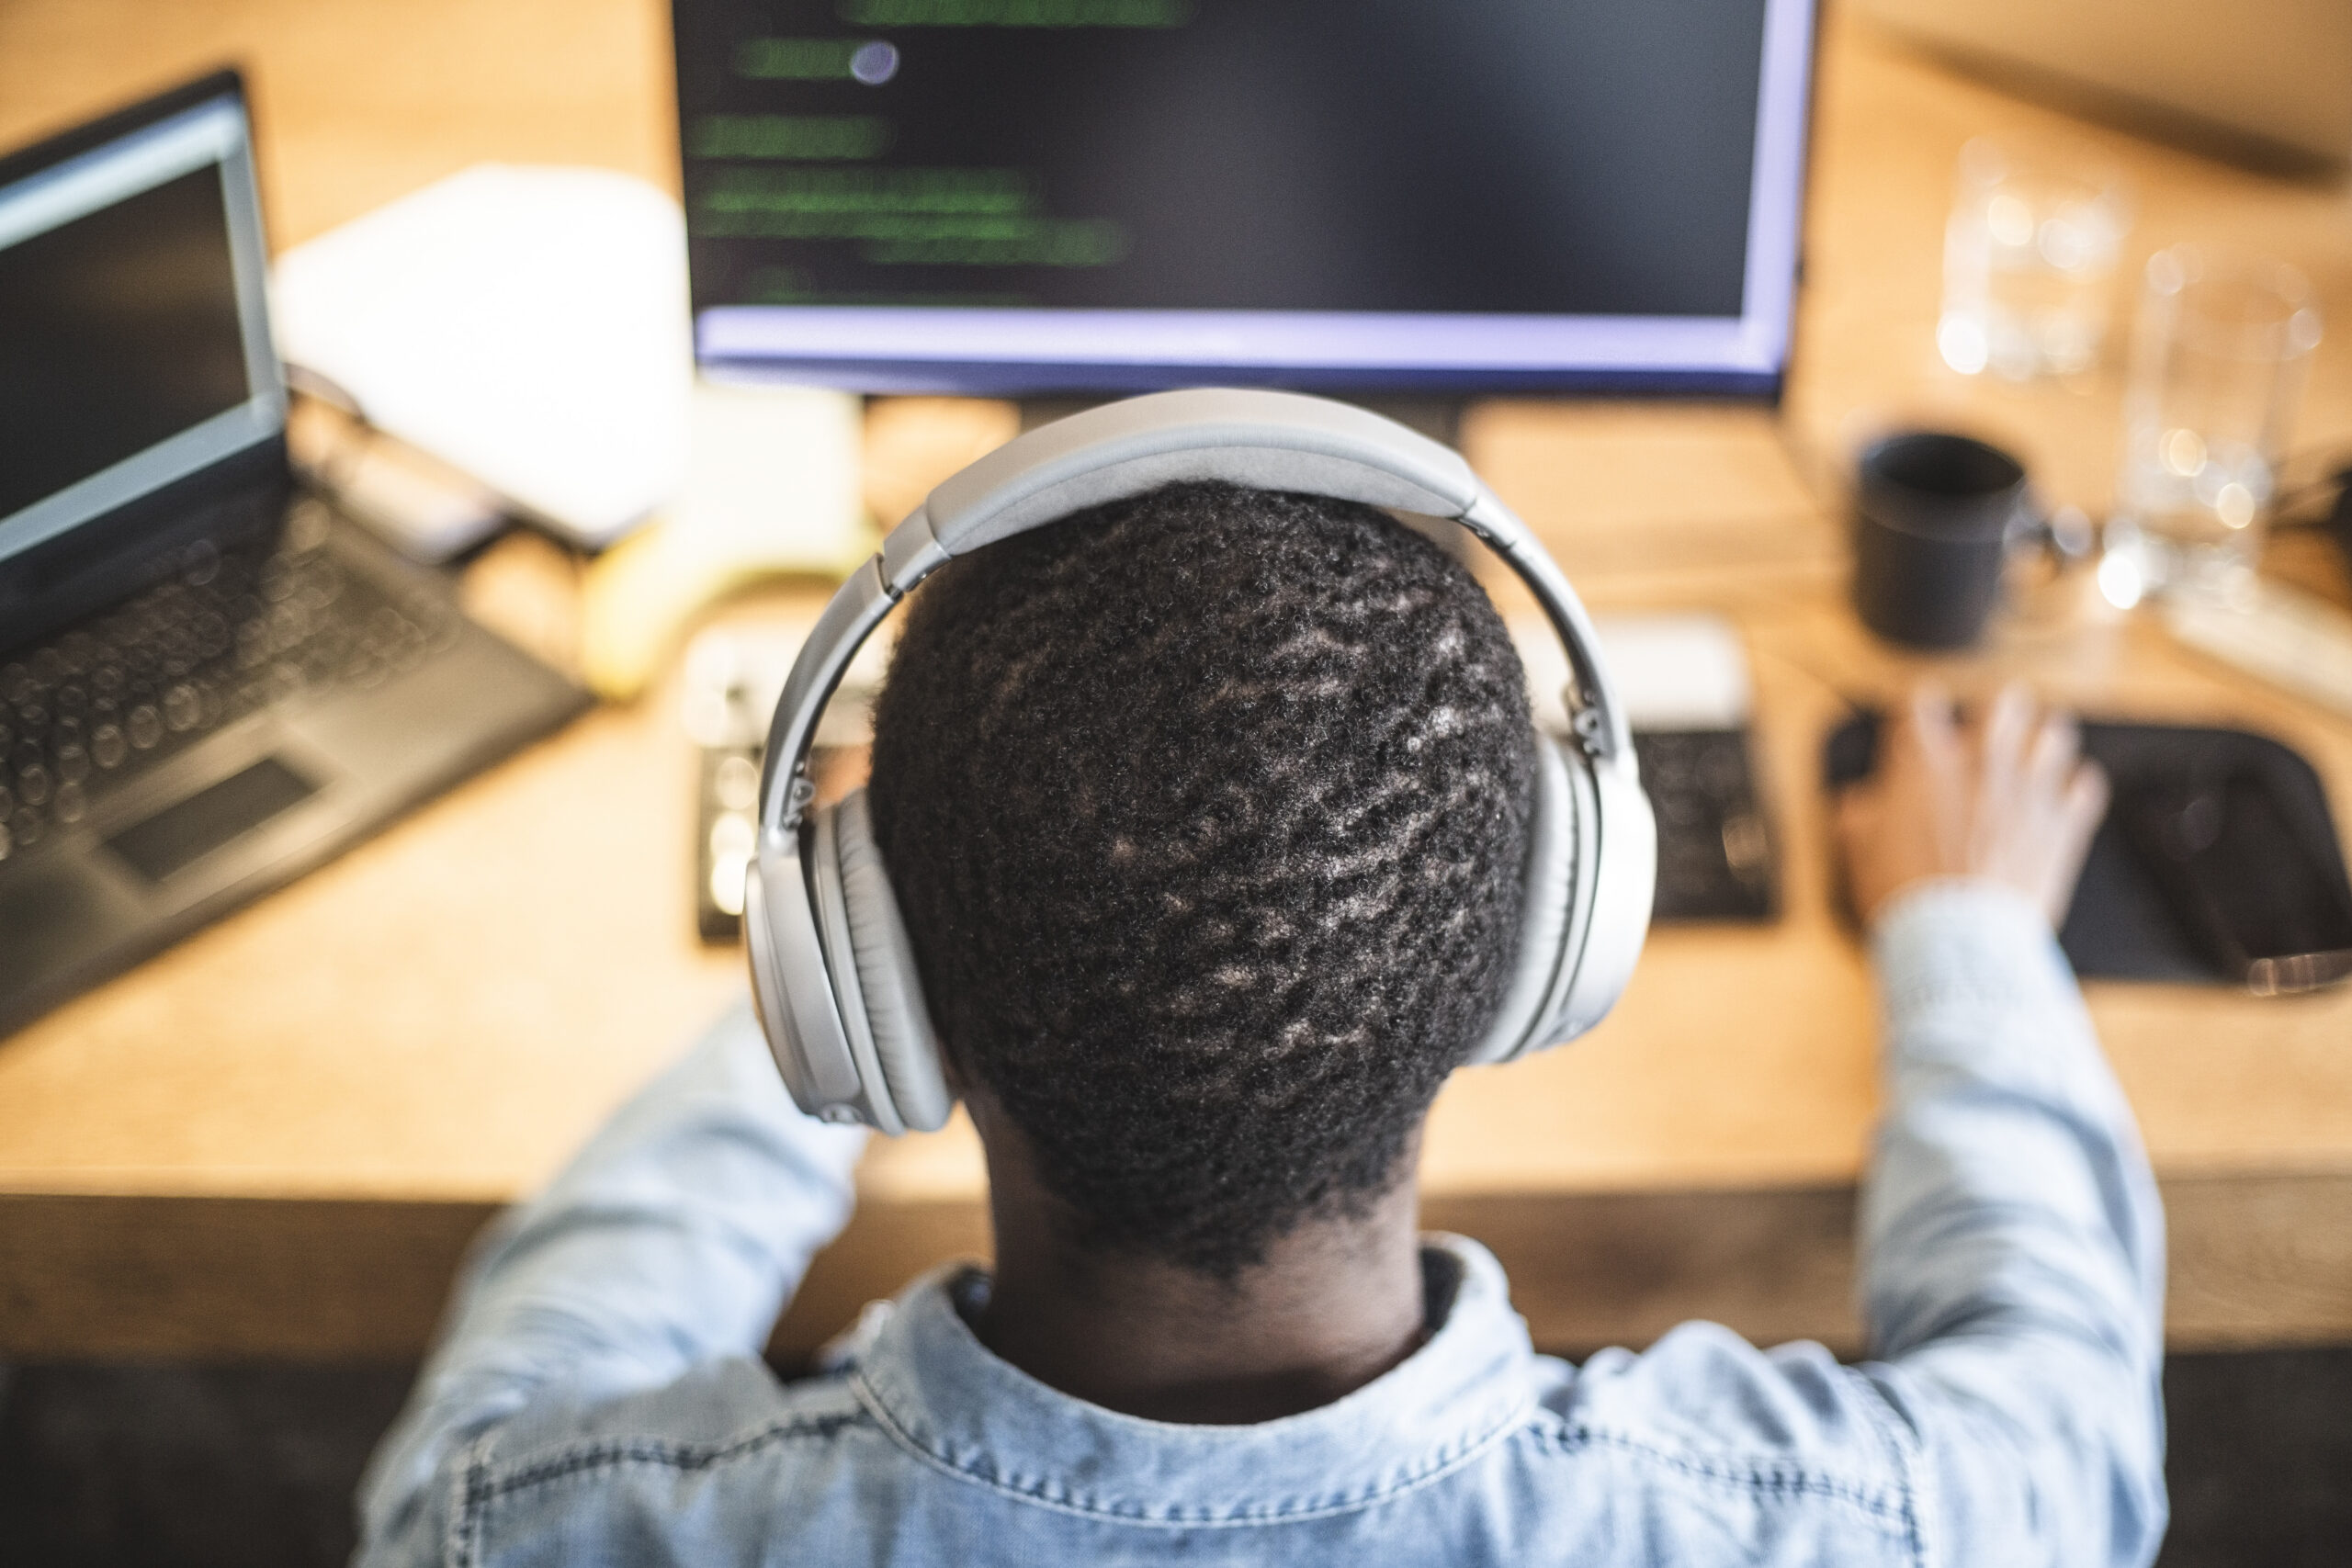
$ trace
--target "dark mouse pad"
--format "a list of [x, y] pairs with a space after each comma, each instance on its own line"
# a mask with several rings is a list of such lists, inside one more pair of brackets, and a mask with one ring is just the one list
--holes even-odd
[[[2346, 866], [2322, 782], [2308, 760], [2277, 739], [2236, 729], [2084, 721], [2080, 726], [2083, 752], [2107, 770], [2118, 803], [2147, 791], [2179, 788], [2190, 777], [2223, 770], [2251, 772], [2265, 784], [2300, 848], [2341, 884]], [[2075, 897], [2060, 932], [2061, 944], [2076, 973], [2084, 976], [2234, 985], [2236, 981], [2217, 972], [2176, 917], [2162, 887], [2135, 852], [2120, 812], [2111, 807], [2093, 841]], [[1881, 715], [1866, 710], [1832, 731], [1825, 746], [1825, 782], [1833, 790], [1865, 777], [1874, 766]]]

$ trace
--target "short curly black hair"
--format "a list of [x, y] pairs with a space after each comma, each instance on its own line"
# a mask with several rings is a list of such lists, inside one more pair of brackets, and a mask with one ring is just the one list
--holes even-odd
[[1228, 1281], [1308, 1215], [1352, 1213], [1392, 1187], [1430, 1100], [1493, 1017], [1515, 955], [1532, 806], [1535, 744], [1522, 669], [1497, 612], [1465, 568], [1390, 516], [1354, 502], [1216, 484], [1182, 484], [1101, 507], [954, 561], [915, 593], [876, 711], [870, 798], [875, 825], [947, 1052], [1001, 1102], [1088, 1247], [1156, 1257]]

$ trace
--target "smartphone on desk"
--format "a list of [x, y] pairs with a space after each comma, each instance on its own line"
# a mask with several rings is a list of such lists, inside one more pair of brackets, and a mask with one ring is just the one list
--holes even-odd
[[2144, 865], [2154, 874], [2179, 920], [2213, 963], [2258, 995], [2283, 995], [2316, 989], [2352, 976], [2352, 895], [2299, 837], [2266, 777], [2252, 769], [2235, 768], [2190, 779], [2179, 786], [2142, 789], [2124, 803], [2123, 820]]

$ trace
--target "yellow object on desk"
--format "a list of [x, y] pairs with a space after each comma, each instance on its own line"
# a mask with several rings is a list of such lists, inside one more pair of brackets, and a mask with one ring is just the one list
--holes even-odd
[[854, 396], [815, 389], [721, 386], [704, 382], [694, 389], [688, 474], [684, 493], [669, 513], [603, 555], [587, 576], [583, 604], [582, 675], [593, 691], [607, 700], [628, 700], [645, 690], [696, 618], [714, 603], [760, 581], [792, 575], [845, 577], [876, 545], [861, 491], [861, 406]]

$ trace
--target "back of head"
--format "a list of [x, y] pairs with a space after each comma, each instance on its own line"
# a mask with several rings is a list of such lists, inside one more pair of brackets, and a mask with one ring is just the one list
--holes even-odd
[[996, 545], [947, 566], [914, 595], [876, 717], [871, 799], [876, 827], [948, 1055], [1001, 1103], [1086, 1243], [1230, 1278], [1304, 1218], [1350, 1212], [1392, 1186], [1430, 1099], [1491, 1019], [1514, 958], [1535, 761], [1523, 674], [1498, 616], [1466, 570], [1390, 517], [1353, 502], [1206, 484], [1170, 486]]

